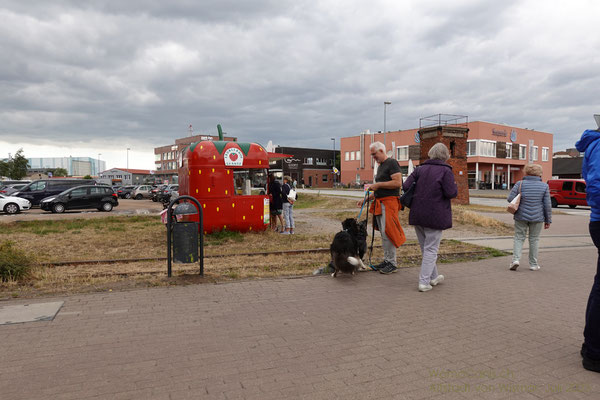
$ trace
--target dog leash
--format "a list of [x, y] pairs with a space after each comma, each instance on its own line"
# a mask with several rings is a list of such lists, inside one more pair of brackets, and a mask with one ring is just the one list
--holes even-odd
[[[371, 269], [375, 271], [377, 271], [377, 270], [374, 266], [371, 261], [373, 249], [375, 230], [375, 217], [373, 214], [372, 219], [373, 219], [372, 223], [372, 227], [371, 244], [369, 250], [369, 257], [368, 264]], [[366, 195], [367, 208], [366, 215], [366, 222], [368, 225], [369, 204], [370, 198], [369, 194], [370, 190], [367, 190]], [[364, 203], [363, 201], [363, 205], [364, 207]], [[361, 210], [362, 212], [362, 207]]]
[[[362, 205], [358, 215], [356, 219], [358, 220], [356, 221], [360, 220], [360, 219], [362, 213], [365, 202], [369, 203], [368, 202], [369, 198], [369, 191], [368, 189], [365, 193], [365, 197], [364, 197]], [[368, 209], [367, 211], [367, 220], [368, 218]]]

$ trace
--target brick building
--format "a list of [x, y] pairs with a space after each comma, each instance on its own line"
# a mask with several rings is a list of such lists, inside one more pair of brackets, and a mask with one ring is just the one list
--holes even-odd
[[[552, 177], [552, 162], [553, 134], [544, 132], [481, 121], [467, 122], [468, 134], [466, 143], [467, 171], [461, 171], [467, 175], [467, 183], [470, 188], [494, 189], [512, 186], [523, 177], [523, 166], [530, 162], [541, 164], [543, 171], [542, 180], [546, 181]], [[373, 162], [369, 152], [369, 145], [376, 141], [384, 142], [384, 134], [365, 131], [356, 136], [341, 138], [341, 184], [359, 184], [373, 182]], [[399, 131], [386, 132], [386, 147], [389, 155], [398, 160], [403, 173], [407, 174], [409, 161], [416, 166], [421, 158], [421, 152], [419, 128]]]
[[294, 156], [282, 159], [274, 159], [270, 161], [270, 170], [282, 176], [288, 175], [299, 184], [315, 188], [330, 188], [334, 186], [334, 182], [335, 176], [333, 172], [335, 161], [339, 156], [339, 151], [323, 149], [315, 149], [291, 147], [283, 147], [279, 146], [274, 149], [274, 153], [289, 154]]
[[[208, 140], [219, 140], [219, 136], [201, 135], [195, 135], [182, 138], [176, 139], [174, 144], [154, 148], [155, 158], [155, 175], [157, 180], [162, 180], [177, 183], [179, 158], [183, 149], [193, 143]], [[223, 141], [237, 141], [237, 137], [225, 137]]]

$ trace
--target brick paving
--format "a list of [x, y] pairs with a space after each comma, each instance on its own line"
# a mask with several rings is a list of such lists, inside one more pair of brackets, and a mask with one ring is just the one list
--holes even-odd
[[509, 257], [439, 266], [447, 281], [427, 293], [416, 291], [418, 268], [409, 268], [388, 276], [370, 272], [334, 279], [327, 276], [150, 289], [1, 302], [0, 306], [55, 301], [65, 302], [54, 321], [0, 326], [0, 398], [5, 399], [466, 399], [571, 399], [600, 399], [600, 375], [583, 370], [579, 354], [585, 306], [593, 276], [597, 254], [595, 248], [540, 253], [541, 271], [531, 273], [524, 264], [516, 273], [508, 271]]

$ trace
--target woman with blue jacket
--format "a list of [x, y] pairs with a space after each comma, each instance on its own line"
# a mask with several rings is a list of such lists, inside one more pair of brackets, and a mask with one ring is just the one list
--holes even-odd
[[510, 270], [515, 271], [519, 268], [523, 244], [529, 230], [529, 260], [530, 270], [535, 271], [540, 269], [537, 257], [538, 251], [539, 238], [542, 226], [546, 229], [550, 228], [551, 220], [551, 203], [548, 185], [541, 180], [542, 170], [541, 165], [535, 164], [527, 164], [524, 169], [525, 176], [522, 181], [516, 183], [509, 194], [507, 199], [510, 203], [520, 192], [521, 196], [518, 209], [514, 216], [515, 224], [514, 229], [515, 229], [512, 261], [510, 265]]
[[[582, 168], [582, 175], [586, 183], [586, 200], [591, 209], [589, 229], [591, 237], [600, 254], [600, 132], [596, 130], [586, 130], [575, 146], [579, 152], [585, 152]], [[588, 300], [585, 317], [584, 342], [581, 352], [583, 359], [583, 367], [588, 370], [600, 373], [600, 258], [598, 258], [596, 274]]]

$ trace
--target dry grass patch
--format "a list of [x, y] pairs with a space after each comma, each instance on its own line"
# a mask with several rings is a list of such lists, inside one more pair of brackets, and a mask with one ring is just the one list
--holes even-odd
[[[0, 241], [10, 239], [17, 247], [30, 255], [35, 255], [36, 265], [23, 283], [11, 281], [0, 284], [0, 298], [38, 295], [52, 293], [69, 293], [178, 284], [228, 281], [242, 279], [256, 279], [286, 276], [310, 276], [314, 270], [328, 264], [330, 257], [328, 251], [297, 254], [243, 255], [249, 253], [310, 249], [328, 249], [334, 233], [318, 233], [297, 234], [293, 236], [280, 235], [269, 230], [257, 233], [219, 232], [205, 237], [205, 277], [198, 277], [199, 264], [173, 264], [174, 278], [166, 278], [167, 261], [121, 262], [102, 262], [93, 264], [44, 267], [40, 263], [91, 260], [135, 259], [166, 256], [166, 229], [157, 216], [112, 216], [100, 219], [17, 222], [3, 225], [0, 235]], [[463, 260], [498, 255], [480, 247], [444, 239], [440, 249], [440, 262]], [[357, 211], [322, 212], [321, 209], [340, 210], [339, 199], [332, 200], [321, 196], [316, 213], [322, 213], [321, 222], [326, 218], [337, 230], [342, 220], [348, 217], [356, 217]], [[420, 250], [414, 241], [409, 241], [398, 250], [399, 266], [413, 266], [420, 264]], [[380, 262], [382, 255], [380, 235], [376, 235], [373, 262]], [[464, 212], [462, 216], [464, 223], [474, 223], [477, 216]], [[407, 227], [407, 212], [400, 212], [401, 221]], [[480, 224], [492, 226], [490, 222], [477, 218]], [[355, 200], [350, 200], [352, 205], [356, 204]]]

